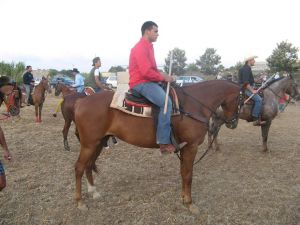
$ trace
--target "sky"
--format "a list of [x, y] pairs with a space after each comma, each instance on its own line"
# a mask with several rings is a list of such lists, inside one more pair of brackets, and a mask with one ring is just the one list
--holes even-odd
[[170, 50], [176, 47], [186, 51], [187, 63], [192, 63], [202, 55], [206, 48], [215, 48], [221, 57], [222, 64], [226, 67], [231, 66], [242, 60], [248, 55], [258, 55], [258, 61], [263, 61], [271, 54], [277, 43], [284, 41], [290, 42], [296, 47], [300, 48], [299, 10], [300, 2], [296, 0], [246, 0], [154, 0], [150, 1], [138, 0], [42, 0], [0, 0], [0, 19], [1, 23], [0, 40], [0, 61], [11, 62], [23, 61], [27, 65], [32, 65], [33, 69], [69, 69], [76, 67], [83, 72], [88, 72], [91, 68], [91, 60], [96, 56], [100, 56], [102, 63], [101, 71], [106, 71], [112, 66], [128, 66], [130, 50], [139, 40], [141, 36], [140, 28], [145, 21], [152, 20], [158, 24], [159, 34], [158, 41], [154, 43], [155, 55], [158, 66], [164, 65], [164, 60]]

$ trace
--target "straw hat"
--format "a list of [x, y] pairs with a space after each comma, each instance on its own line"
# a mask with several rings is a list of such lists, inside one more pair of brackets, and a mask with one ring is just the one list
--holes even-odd
[[249, 55], [244, 58], [244, 62], [246, 62], [253, 59], [258, 58], [257, 56], [253, 55]]

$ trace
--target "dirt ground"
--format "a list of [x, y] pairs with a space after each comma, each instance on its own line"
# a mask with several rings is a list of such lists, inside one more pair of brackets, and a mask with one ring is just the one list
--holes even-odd
[[[0, 121], [13, 157], [12, 163], [5, 162], [7, 177], [7, 187], [0, 195], [0, 225], [57, 224], [80, 225], [102, 225], [118, 224], [135, 225], [194, 224], [217, 225], [300, 225], [300, 219], [300, 104], [289, 105], [285, 112], [274, 120], [270, 131], [269, 146], [271, 152], [262, 154], [260, 130], [241, 120], [236, 130], [222, 129], [220, 134], [221, 152], [211, 151], [194, 169], [192, 196], [195, 204], [199, 207], [200, 215], [194, 216], [182, 205], [180, 197], [181, 187], [181, 179], [179, 171], [179, 161], [175, 155], [160, 156], [158, 149], [143, 149], [121, 142], [102, 153], [97, 161], [99, 173], [95, 175], [97, 188], [101, 195], [100, 199], [94, 200], [87, 193], [85, 178], [83, 184], [83, 196], [89, 208], [86, 212], [79, 211], [75, 206], [74, 195], [75, 186], [74, 165], [79, 153], [79, 143], [74, 134], [74, 126], [70, 128], [69, 140], [71, 152], [64, 151], [61, 132], [64, 122], [60, 113], [57, 118], [52, 117], [52, 113], [59, 98], [48, 95], [43, 110], [43, 124], [34, 124], [34, 107], [27, 107], [22, 109], [20, 120], [10, 120]], [[204, 143], [199, 149], [198, 158], [205, 149], [208, 144]]]

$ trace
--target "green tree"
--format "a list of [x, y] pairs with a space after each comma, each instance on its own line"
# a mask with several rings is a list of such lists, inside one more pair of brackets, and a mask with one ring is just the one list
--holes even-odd
[[186, 69], [186, 73], [189, 74], [200, 74], [201, 72], [198, 66], [194, 63], [191, 63], [187, 65], [185, 71]]
[[[182, 75], [185, 73], [186, 61], [187, 59], [185, 55], [185, 51], [178, 48], [174, 48], [173, 51], [172, 71], [172, 74], [178, 75]], [[170, 50], [167, 57], [165, 60], [164, 71], [167, 73], [169, 73], [169, 69], [171, 52]]]
[[59, 73], [59, 71], [55, 69], [49, 69], [48, 75], [52, 78], [53, 77], [57, 74]]
[[0, 75], [4, 75], [10, 77], [10, 79], [16, 81], [19, 85], [22, 81], [22, 76], [25, 70], [25, 65], [23, 62], [19, 62], [15, 64], [14, 62], [9, 63], [5, 63], [3, 60], [1, 63], [0, 61]]
[[202, 56], [200, 56], [199, 60], [196, 60], [196, 66], [197, 64], [200, 68], [201, 72], [202, 72], [207, 75], [215, 75], [222, 69], [221, 62], [221, 56], [217, 55], [216, 52], [217, 50], [213, 48], [207, 48], [205, 52]]
[[267, 58], [267, 62], [272, 72], [281, 72], [285, 71], [287, 72], [291, 72], [295, 70], [294, 66], [295, 67], [298, 57], [297, 52], [298, 54], [298, 48], [293, 46], [292, 44], [287, 42], [288, 41], [282, 41], [281, 43], [277, 43], [277, 47], [273, 50], [272, 54]]
[[115, 73], [120, 72], [124, 72], [127, 70], [121, 66], [112, 66], [109, 70], [108, 72]]

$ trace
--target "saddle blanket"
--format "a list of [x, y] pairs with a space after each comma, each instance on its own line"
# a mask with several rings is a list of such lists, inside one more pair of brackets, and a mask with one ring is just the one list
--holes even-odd
[[[117, 90], [114, 94], [112, 101], [110, 105], [111, 108], [114, 108], [129, 114], [141, 117], [153, 117], [152, 109], [152, 105], [147, 105], [131, 104], [126, 101], [125, 98], [127, 91], [121, 90]], [[170, 93], [175, 97], [172, 97], [174, 103], [172, 116], [176, 115], [180, 115], [179, 109], [179, 105], [175, 91], [170, 89]]]

